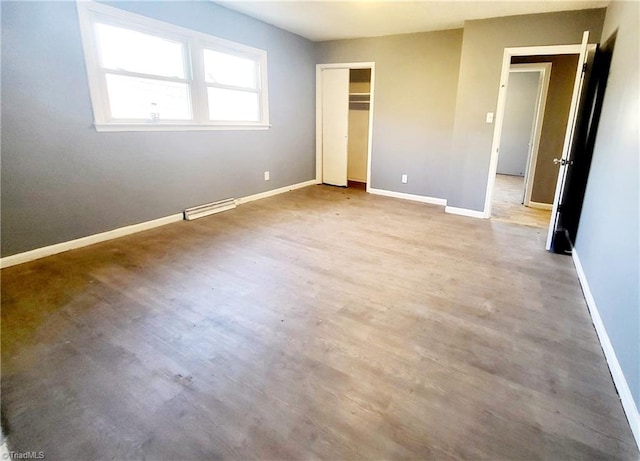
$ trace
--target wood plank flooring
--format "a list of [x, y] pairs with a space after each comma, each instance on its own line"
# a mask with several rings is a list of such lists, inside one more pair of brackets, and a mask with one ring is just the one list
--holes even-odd
[[370, 195], [360, 190], [314, 186], [240, 206], [236, 209], [191, 222], [182, 222], [2, 270], [2, 418], [11, 451], [43, 451], [50, 460], [255, 460], [462, 459], [517, 460], [638, 460], [638, 453], [590, 320], [570, 257], [545, 253], [543, 229], [446, 215], [440, 207]]
[[530, 226], [545, 229], [549, 229], [551, 210], [542, 210], [524, 206], [522, 202], [524, 187], [524, 177], [496, 174], [492, 204], [492, 220]]

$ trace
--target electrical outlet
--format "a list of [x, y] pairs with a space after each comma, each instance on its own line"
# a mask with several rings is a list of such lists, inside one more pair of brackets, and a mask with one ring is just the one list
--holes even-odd
[[401, 178], [401, 182], [404, 184], [406, 184], [408, 182], [408, 178], [407, 174], [402, 174]]
[[269, 171], [265, 171], [264, 174], [264, 179], [265, 181], [269, 181], [270, 179], [270, 173]]
[[487, 112], [485, 121], [489, 124], [494, 122], [494, 113], [492, 112]]

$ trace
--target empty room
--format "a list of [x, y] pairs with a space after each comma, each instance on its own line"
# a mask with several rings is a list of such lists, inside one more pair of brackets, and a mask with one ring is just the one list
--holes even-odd
[[1, 336], [0, 455], [7, 459], [96, 460], [346, 460], [365, 459], [500, 460], [640, 460], [640, 72], [640, 3], [633, 1], [227, 1], [1, 1]]

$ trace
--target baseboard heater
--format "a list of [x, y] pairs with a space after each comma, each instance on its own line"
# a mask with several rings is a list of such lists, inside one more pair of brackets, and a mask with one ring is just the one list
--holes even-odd
[[226, 199], [198, 206], [186, 209], [184, 212], [184, 220], [193, 220], [217, 213], [236, 208], [236, 201], [232, 198]]

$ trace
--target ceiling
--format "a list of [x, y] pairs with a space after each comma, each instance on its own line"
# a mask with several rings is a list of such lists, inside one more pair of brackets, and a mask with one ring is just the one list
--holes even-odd
[[606, 7], [609, 1], [575, 0], [551, 1], [547, 0], [535, 1], [522, 0], [500, 1], [430, 0], [416, 1], [386, 0], [319, 1], [281, 0], [246, 1], [236, 0], [214, 0], [219, 4], [307, 38], [314, 41], [380, 36], [386, 35], [462, 28], [465, 20], [479, 19], [504, 16]]

